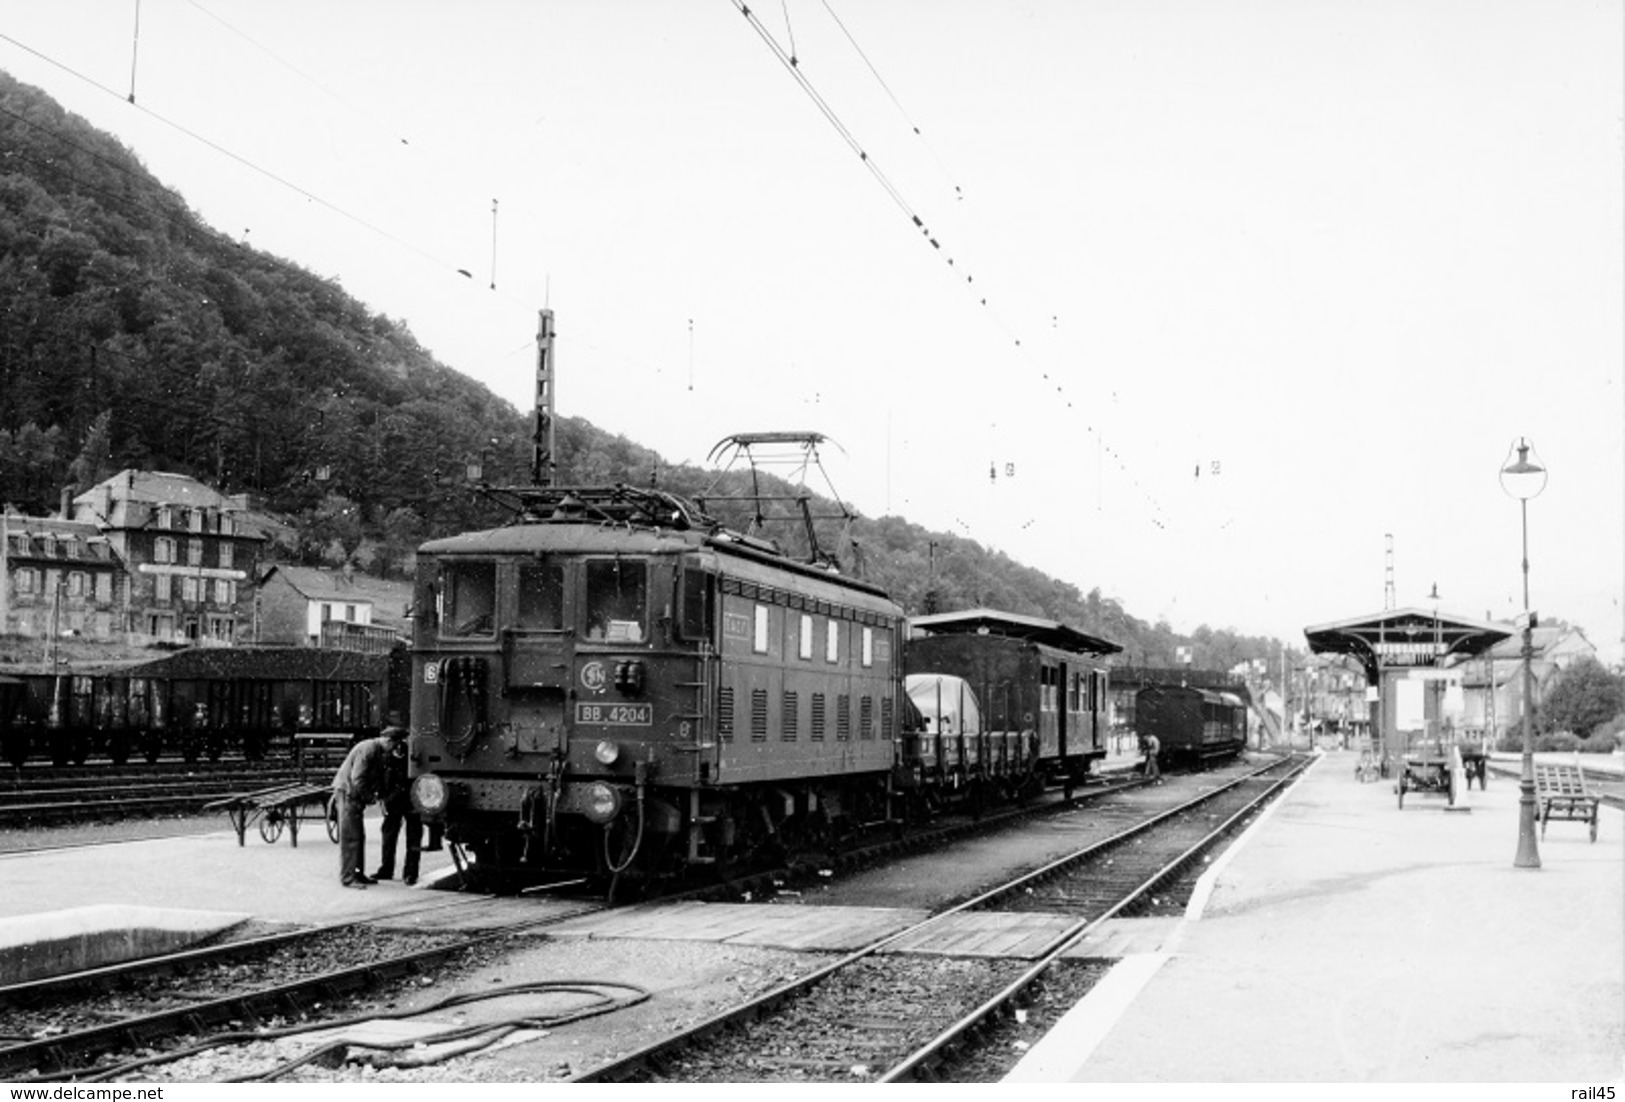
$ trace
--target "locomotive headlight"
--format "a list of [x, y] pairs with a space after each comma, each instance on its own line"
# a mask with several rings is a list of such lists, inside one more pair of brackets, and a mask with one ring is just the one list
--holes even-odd
[[619, 757], [619, 748], [617, 744], [608, 740], [604, 740], [597, 743], [594, 752], [594, 756], [599, 763], [605, 766], [611, 766]]
[[437, 774], [427, 773], [419, 776], [413, 781], [410, 791], [411, 800], [422, 816], [435, 817], [443, 815], [449, 801], [449, 795], [445, 782]]
[[606, 824], [612, 821], [619, 812], [622, 800], [620, 792], [614, 786], [601, 782], [593, 782], [585, 789], [585, 813], [588, 819], [599, 824]]

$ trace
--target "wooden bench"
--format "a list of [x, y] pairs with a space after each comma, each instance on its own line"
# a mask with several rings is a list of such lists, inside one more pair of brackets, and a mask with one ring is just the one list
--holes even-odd
[[206, 804], [203, 811], [224, 810], [237, 833], [240, 846], [244, 845], [248, 826], [257, 820], [260, 835], [267, 843], [275, 843], [286, 826], [292, 846], [297, 847], [300, 821], [318, 819], [326, 821], [329, 839], [337, 843], [337, 822], [330, 806], [332, 791], [330, 787], [303, 783], [290, 783], [226, 797]]
[[1553, 819], [1588, 822], [1591, 842], [1597, 839], [1600, 796], [1589, 791], [1579, 764], [1535, 762], [1534, 766], [1536, 790], [1536, 815], [1541, 824], [1541, 834], [1543, 838], [1547, 824]]

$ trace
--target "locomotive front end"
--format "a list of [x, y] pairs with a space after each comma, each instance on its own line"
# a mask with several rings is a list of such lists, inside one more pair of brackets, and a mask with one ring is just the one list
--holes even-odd
[[692, 547], [678, 535], [578, 525], [523, 525], [430, 543], [420, 555], [412, 695], [413, 804], [426, 819], [445, 823], [448, 839], [470, 854], [481, 871], [611, 875], [653, 862], [678, 828], [680, 812], [663, 793], [694, 783], [701, 768], [696, 737], [703, 684], [699, 630], [685, 634], [684, 623], [706, 624], [705, 591], [684, 593], [684, 551]]

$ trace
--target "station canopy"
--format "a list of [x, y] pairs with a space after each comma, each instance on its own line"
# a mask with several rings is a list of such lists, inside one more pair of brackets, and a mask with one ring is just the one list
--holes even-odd
[[986, 634], [1013, 637], [1071, 652], [1105, 655], [1122, 652], [1123, 646], [1076, 630], [1062, 623], [986, 608], [914, 617], [907, 621], [912, 631], [927, 634]]
[[1369, 683], [1376, 684], [1382, 669], [1443, 667], [1453, 658], [1474, 658], [1513, 634], [1505, 626], [1490, 622], [1469, 620], [1418, 607], [1407, 607], [1304, 628], [1311, 652], [1352, 655], [1362, 662]]

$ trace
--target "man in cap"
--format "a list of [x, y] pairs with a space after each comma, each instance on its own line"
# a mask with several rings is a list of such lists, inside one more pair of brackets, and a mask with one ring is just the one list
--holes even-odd
[[381, 848], [380, 865], [373, 875], [378, 880], [391, 880], [394, 876], [397, 847], [403, 828], [405, 833], [405, 854], [402, 870], [404, 883], [409, 886], [415, 884], [418, 878], [422, 848], [423, 821], [411, 803], [406, 739], [394, 741], [386, 760], [382, 800], [384, 815], [381, 827]]
[[386, 765], [395, 743], [405, 744], [406, 728], [392, 725], [384, 728], [378, 737], [359, 742], [350, 751], [336, 773], [332, 785], [337, 808], [342, 884], [347, 887], [363, 888], [377, 881], [365, 874], [365, 851], [364, 814], [366, 806], [380, 798], [386, 782]]

